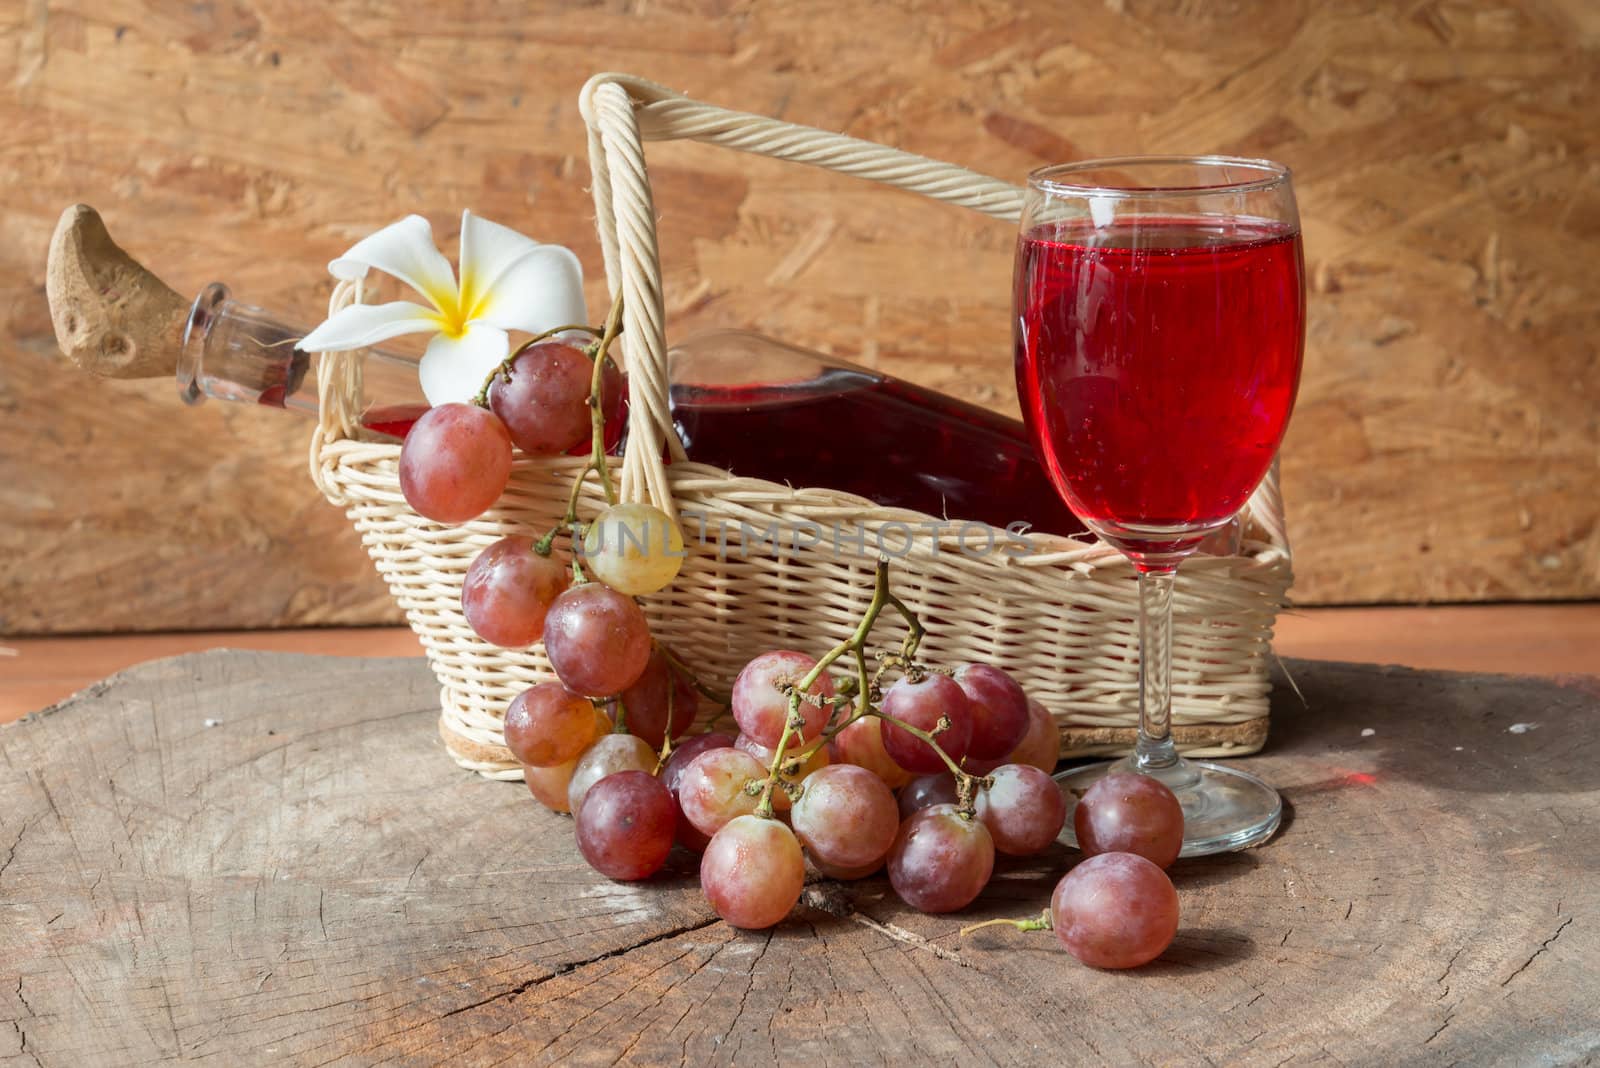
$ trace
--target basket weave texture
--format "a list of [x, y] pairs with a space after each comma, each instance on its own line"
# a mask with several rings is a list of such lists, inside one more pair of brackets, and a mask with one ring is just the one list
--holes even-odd
[[[691, 139], [857, 175], [1016, 222], [1023, 190], [961, 168], [848, 137], [696, 102], [632, 75], [601, 74], [583, 89], [595, 204], [610, 293], [624, 298], [623, 360], [630, 379], [629, 435], [620, 466], [621, 499], [648, 501], [681, 518], [690, 555], [671, 588], [641, 600], [653, 633], [711, 683], [725, 688], [748, 659], [771, 648], [794, 648], [818, 655], [850, 633], [870, 599], [877, 557], [892, 556], [894, 589], [929, 628], [921, 653], [933, 665], [982, 660], [1004, 668], [1051, 711], [1063, 729], [1062, 755], [1108, 754], [1131, 749], [1139, 715], [1137, 585], [1130, 565], [1111, 547], [1047, 535], [1029, 535], [1027, 555], [990, 552], [972, 530], [961, 540], [959, 516], [941, 520], [828, 489], [794, 488], [688, 462], [670, 422], [663, 304], [653, 201], [642, 147], [645, 140]], [[540, 646], [512, 652], [485, 644], [467, 625], [459, 602], [466, 569], [479, 551], [506, 533], [543, 533], [561, 517], [582, 459], [516, 457], [508, 489], [496, 507], [476, 521], [449, 527], [421, 518], [408, 507], [398, 486], [398, 444], [366, 440], [359, 423], [362, 353], [337, 353], [320, 359], [321, 420], [311, 443], [312, 476], [329, 500], [344, 507], [417, 636], [441, 685], [440, 735], [458, 764], [494, 778], [520, 778], [521, 770], [502, 745], [501, 716], [512, 697], [553, 674]], [[1239, 556], [1194, 556], [1180, 571], [1174, 601], [1172, 734], [1181, 752], [1228, 757], [1258, 750], [1266, 737], [1268, 642], [1292, 577], [1275, 467], [1249, 502]], [[605, 506], [598, 478], [591, 474], [580, 495], [580, 516], [592, 516]], [[330, 304], [335, 309], [362, 299], [361, 283], [340, 283]], [[886, 649], [900, 637], [886, 615], [877, 636]]]

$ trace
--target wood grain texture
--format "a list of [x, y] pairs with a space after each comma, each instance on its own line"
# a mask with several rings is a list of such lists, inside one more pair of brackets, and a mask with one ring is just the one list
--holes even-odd
[[[1302, 603], [1573, 598], [1600, 594], [1600, 355], [1600, 239], [1600, 15], [1581, 0], [1426, 0], [1420, 3], [1104, 2], [941, 4], [926, 0], [875, 8], [865, 35], [856, 4], [676, 0], [668, 4], [257, 0], [190, 5], [162, 0], [27, 0], [0, 9], [0, 193], [0, 277], [6, 344], [0, 374], [0, 633], [375, 622], [396, 618], [339, 515], [318, 502], [301, 468], [305, 426], [271, 412], [177, 410], [169, 386], [95, 382], [57, 372], [41, 284], [50, 225], [66, 202], [101, 206], [116, 237], [187, 293], [220, 276], [249, 300], [313, 318], [324, 296], [321, 265], [360, 235], [413, 209], [431, 213], [448, 249], [462, 206], [572, 245], [597, 276], [576, 90], [596, 69], [630, 69], [706, 99], [873, 138], [1015, 179], [1042, 162], [1102, 153], [1215, 150], [1273, 155], [1296, 167], [1305, 221], [1312, 313], [1302, 401], [1285, 449], [1284, 477]], [[747, 325], [1014, 412], [1006, 307], [1013, 235], [1007, 227], [831, 176], [691, 145], [652, 146], [672, 331]]]
[[1593, 732], [1600, 686], [1291, 661], [1306, 705], [1282, 689], [1269, 753], [1246, 763], [1283, 789], [1293, 816], [1273, 842], [1249, 853], [1182, 862], [1173, 870], [1184, 912], [1178, 941], [1158, 962], [1133, 975], [1095, 972], [1072, 963], [1047, 935], [955, 934], [963, 921], [1038, 911], [1071, 856], [1057, 848], [1035, 861], [1005, 863], [979, 903], [959, 916], [925, 917], [899, 906], [882, 881], [813, 885], [795, 916], [771, 932], [740, 933], [717, 921], [698, 894], [689, 857], [645, 885], [612, 884], [583, 865], [566, 819], [540, 810], [518, 784], [488, 782], [453, 768], [434, 737], [434, 685], [420, 661], [339, 659], [218, 651], [144, 665], [0, 733], [0, 961], [0, 1064], [86, 1066], [177, 1060], [222, 1063], [770, 1064], [781, 1054], [829, 1063], [1438, 1063], [1579, 1063], [1600, 1054], [1594, 963], [1600, 951], [1600, 761]]

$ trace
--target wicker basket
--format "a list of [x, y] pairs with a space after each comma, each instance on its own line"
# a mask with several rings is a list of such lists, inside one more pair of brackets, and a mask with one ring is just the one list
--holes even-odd
[[[643, 600], [653, 632], [707, 678], [725, 686], [750, 657], [781, 646], [819, 653], [849, 633], [868, 601], [881, 540], [895, 558], [894, 589], [929, 625], [922, 648], [931, 663], [985, 660], [1005, 668], [1050, 709], [1063, 728], [1062, 755], [1105, 754], [1130, 749], [1138, 720], [1137, 586], [1130, 566], [1109, 547], [1038, 534], [1026, 556], [964, 552], [956, 534], [929, 534], [932, 518], [827, 489], [797, 489], [686, 462], [668, 416], [664, 317], [652, 198], [641, 142], [686, 138], [837, 170], [967, 206], [1015, 223], [1023, 191], [963, 169], [843, 136], [702, 104], [630, 75], [603, 74], [585, 86], [580, 107], [587, 122], [595, 202], [610, 292], [624, 294], [624, 358], [631, 381], [630, 433], [621, 465], [621, 495], [697, 519], [718, 534], [698, 545], [689, 527], [690, 556], [672, 588]], [[311, 445], [312, 474], [329, 500], [345, 508], [424, 648], [441, 686], [441, 736], [458, 764], [496, 778], [519, 778], [521, 770], [502, 746], [501, 716], [511, 697], [552, 674], [541, 648], [507, 652], [477, 639], [464, 620], [459, 599], [465, 572], [479, 550], [509, 532], [543, 532], [561, 515], [581, 459], [516, 458], [508, 491], [493, 511], [462, 526], [441, 526], [411, 512], [398, 489], [398, 445], [364, 440], [355, 416], [361, 383], [361, 353], [325, 355], [319, 366], [322, 418]], [[1292, 575], [1274, 470], [1250, 501], [1240, 556], [1193, 558], [1180, 573], [1175, 600], [1173, 733], [1180, 751], [1223, 757], [1256, 751], [1266, 738], [1268, 642]], [[814, 523], [840, 532], [822, 548], [775, 549], [764, 539], [775, 524], [783, 531]], [[586, 516], [604, 507], [598, 480], [592, 474], [580, 498]], [[335, 291], [334, 307], [362, 298], [357, 285]]]

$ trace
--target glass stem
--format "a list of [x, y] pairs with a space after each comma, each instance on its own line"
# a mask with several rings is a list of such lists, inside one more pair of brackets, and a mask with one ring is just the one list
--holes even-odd
[[1172, 602], [1176, 567], [1160, 570], [1140, 571], [1138, 580], [1140, 607], [1140, 724], [1135, 754], [1138, 769], [1146, 771], [1170, 767], [1178, 763], [1178, 756], [1170, 735], [1171, 726]]

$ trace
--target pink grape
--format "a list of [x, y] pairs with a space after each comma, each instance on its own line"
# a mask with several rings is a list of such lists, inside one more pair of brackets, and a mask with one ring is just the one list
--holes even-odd
[[[660, 778], [677, 803], [679, 796], [679, 786], [687, 766], [695, 757], [711, 749], [732, 747], [733, 740], [729, 735], [722, 733], [707, 733], [689, 737], [675, 746], [661, 770]], [[677, 824], [677, 842], [695, 853], [703, 852], [710, 838], [698, 830], [682, 813], [680, 806]]]
[[511, 438], [504, 424], [491, 412], [468, 403], [448, 403], [431, 408], [419, 418], [404, 439], [399, 460], [399, 481], [403, 496], [413, 511], [438, 523], [461, 523], [478, 517], [499, 499], [509, 480], [512, 459]]
[[[931, 733], [942, 717], [950, 719], [950, 728], [937, 736], [937, 745], [953, 760], [959, 763], [967, 754], [972, 735], [973, 719], [971, 704], [961, 687], [947, 675], [929, 672], [916, 681], [904, 677], [894, 683], [885, 694], [882, 705], [884, 715], [906, 722], [912, 726]], [[926, 774], [946, 769], [946, 765], [932, 746], [892, 723], [885, 723], [883, 730], [883, 744], [890, 758], [909, 771]]]
[[[658, 649], [652, 653], [643, 672], [636, 681], [619, 694], [625, 713], [625, 726], [628, 731], [643, 738], [657, 749], [661, 748], [669, 730], [675, 740], [691, 727], [699, 710], [699, 695], [687, 679], [672, 669], [665, 653]], [[615, 714], [614, 701], [609, 708]], [[669, 722], [669, 695], [671, 705]]]
[[840, 869], [857, 869], [883, 861], [896, 837], [900, 820], [894, 796], [876, 775], [863, 768], [843, 763], [822, 768], [805, 780], [800, 798], [793, 805], [791, 821], [799, 841], [814, 858]]
[[[788, 698], [780, 688], [783, 683], [798, 684], [816, 665], [817, 661], [801, 652], [777, 651], [759, 655], [746, 664], [735, 680], [731, 698], [733, 715], [742, 732], [763, 746], [775, 749], [781, 737], [788, 717]], [[832, 707], [825, 703], [821, 706], [803, 698], [798, 705], [805, 726], [797, 732], [804, 741], [811, 741], [818, 737], [830, 718]], [[835, 694], [831, 680], [824, 671], [806, 693], [830, 702]]]
[[[550, 810], [564, 813], [570, 811], [568, 797], [571, 780], [581, 757], [563, 763], [547, 767], [524, 766], [523, 771], [525, 783], [534, 798]], [[599, 739], [605, 737], [611, 729], [611, 722], [597, 709], [592, 711], [595, 719], [594, 738]]]
[[[589, 439], [592, 431], [591, 413], [588, 403], [594, 364], [583, 352], [582, 344], [560, 339], [550, 339], [531, 346], [512, 363], [509, 380], [497, 375], [490, 387], [488, 398], [491, 409], [505, 423], [511, 441], [530, 456], [556, 456]], [[602, 412], [608, 420], [613, 417], [621, 399], [622, 375], [608, 359], [602, 380]]]
[[592, 697], [612, 697], [635, 683], [644, 672], [652, 652], [648, 624], [640, 607], [630, 598], [593, 581], [574, 586], [557, 596], [546, 617], [544, 641], [546, 654], [559, 679], [572, 691]]
[[1079, 863], [1058, 882], [1051, 899], [1052, 926], [1059, 940], [1072, 955], [1084, 963], [1098, 968], [1117, 969], [1136, 967], [1158, 957], [1171, 944], [1179, 925], [1179, 899], [1167, 873], [1145, 858], [1129, 853], [1112, 852], [1093, 856]]
[[688, 765], [700, 754], [713, 749], [733, 747], [734, 739], [726, 733], [714, 732], [689, 736], [675, 745], [663, 766], [660, 775], [663, 783], [671, 793], [676, 794]]
[[681, 810], [690, 823], [704, 835], [714, 835], [734, 818], [754, 813], [759, 799], [746, 790], [747, 783], [766, 781], [766, 769], [750, 754], [735, 748], [713, 748], [699, 754], [684, 769], [678, 784], [678, 799]]
[[603, 777], [590, 788], [576, 817], [576, 839], [580, 851], [592, 868], [612, 879], [630, 881], [646, 878], [662, 868], [674, 841], [677, 806], [663, 784], [644, 770], [626, 770]]
[[[781, 782], [801, 783], [816, 771], [829, 765], [830, 759], [825, 745], [806, 758], [793, 773], [780, 773]], [[741, 733], [735, 740], [735, 747], [748, 753], [757, 760], [764, 770], [770, 768], [775, 751], [763, 746]], [[773, 807], [776, 812], [786, 812], [791, 808], [791, 802], [787, 793], [780, 788], [775, 788], [773, 794]], [[797, 753], [801, 747], [807, 744], [792, 737], [788, 752]]]
[[1066, 807], [1061, 790], [1050, 776], [1030, 765], [1006, 764], [991, 773], [992, 785], [982, 790], [984, 802], [979, 811], [979, 817], [988, 829], [998, 852], [1014, 856], [1031, 856], [1044, 851], [1055, 841], [1065, 823]]
[[888, 865], [889, 879], [896, 893], [911, 907], [926, 913], [942, 913], [962, 909], [977, 897], [992, 875], [995, 853], [992, 838], [980, 819], [963, 819], [955, 805], [939, 804], [915, 813], [902, 823], [889, 855]]
[[912, 774], [894, 762], [884, 750], [881, 731], [884, 721], [874, 716], [864, 716], [851, 723], [832, 738], [828, 744], [830, 761], [835, 764], [846, 763], [863, 767], [877, 775], [891, 789], [898, 789], [912, 780]]
[[1029, 726], [1026, 734], [1007, 759], [1007, 763], [1026, 764], [1036, 767], [1048, 774], [1053, 773], [1060, 757], [1060, 731], [1051, 715], [1039, 701], [1030, 698], [1028, 702], [1029, 712]]
[[1106, 775], [1092, 784], [1079, 801], [1073, 815], [1075, 832], [1081, 851], [1088, 856], [1118, 852], [1136, 854], [1165, 869], [1178, 858], [1182, 848], [1184, 824], [1181, 805], [1170, 789], [1152, 777], [1136, 773], [1116, 772]]
[[649, 773], [653, 771], [657, 762], [657, 754], [645, 741], [629, 734], [610, 733], [599, 738], [579, 760], [573, 771], [568, 787], [568, 810], [576, 816], [580, 813], [587, 794], [594, 784], [608, 776], [622, 771], [635, 770]]
[[506, 746], [519, 762], [534, 767], [548, 767], [575, 760], [596, 740], [595, 715], [591, 701], [569, 691], [559, 682], [552, 681], [536, 685], [514, 698], [508, 707], [503, 720], [503, 732]]
[[475, 634], [491, 644], [508, 649], [525, 648], [541, 639], [549, 606], [568, 585], [568, 569], [553, 558], [533, 552], [533, 538], [511, 534], [482, 550], [469, 567], [463, 584], [462, 601], [464, 616]]
[[570, 812], [568, 792], [573, 775], [580, 758], [575, 758], [565, 763], [546, 767], [523, 767], [524, 781], [533, 797], [550, 810], [565, 813]]
[[721, 918], [735, 927], [758, 930], [775, 925], [788, 915], [798, 901], [803, 887], [805, 874], [802, 850], [792, 830], [775, 820], [745, 814], [733, 820], [716, 832], [701, 859], [700, 876], [703, 893]]
[[973, 724], [967, 755], [978, 760], [996, 760], [1005, 758], [1021, 741], [1027, 732], [1029, 723], [1027, 698], [1021, 686], [1006, 672], [989, 664], [964, 664], [955, 671], [954, 679], [968, 698], [971, 705]]
[[917, 812], [937, 804], [956, 804], [958, 800], [955, 778], [951, 772], [944, 771], [917, 777], [901, 790], [898, 796], [898, 810], [902, 819], [907, 818]]

